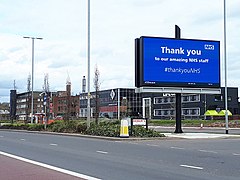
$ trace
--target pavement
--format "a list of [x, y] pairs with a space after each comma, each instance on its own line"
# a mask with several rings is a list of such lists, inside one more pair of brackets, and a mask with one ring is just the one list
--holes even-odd
[[192, 139], [203, 139], [220, 138], [240, 138], [240, 135], [225, 134], [221, 134], [207, 133], [162, 133], [167, 137], [175, 138]]
[[90, 178], [82, 178], [78, 176], [75, 175], [78, 173], [72, 172], [72, 175], [65, 170], [59, 171], [60, 168], [48, 168], [51, 166], [47, 165], [46, 164], [44, 168], [41, 164], [43, 163], [37, 163], [33, 164], [32, 162], [28, 162], [32, 160], [30, 160], [26, 161], [26, 159], [19, 157], [15, 156], [15, 157], [11, 157], [15, 155], [6, 156], [7, 153], [0, 153], [0, 158], [1, 162], [0, 167], [0, 172], [1, 176], [0, 179], [5, 180], [17, 180], [15, 179], [22, 180], [81, 180], [92, 179]]
[[203, 139], [222, 138], [240, 138], [240, 128], [229, 128], [229, 134], [225, 134], [225, 127], [182, 127], [183, 133], [172, 133], [175, 131], [175, 127], [156, 126], [149, 126], [149, 128], [161, 132], [167, 137], [174, 138], [193, 139]]

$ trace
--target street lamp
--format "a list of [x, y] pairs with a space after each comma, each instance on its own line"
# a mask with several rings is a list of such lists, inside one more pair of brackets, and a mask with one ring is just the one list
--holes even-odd
[[91, 127], [90, 126], [90, 0], [88, 0], [87, 9], [88, 7], [87, 25], [88, 23], [88, 38], [87, 42], [88, 46], [87, 50], [88, 58], [88, 83], [87, 81], [88, 87], [87, 103], [87, 128]]
[[34, 108], [33, 103], [33, 95], [34, 81], [34, 41], [35, 39], [42, 40], [43, 38], [36, 37], [32, 37], [24, 36], [23, 38], [33, 39], [32, 40], [32, 82], [31, 97], [31, 123], [33, 123], [33, 106]]
[[226, 134], [228, 134], [228, 96], [227, 81], [227, 62], [226, 47], [226, 0], [224, 0], [224, 59], [225, 75], [225, 118], [226, 130]]

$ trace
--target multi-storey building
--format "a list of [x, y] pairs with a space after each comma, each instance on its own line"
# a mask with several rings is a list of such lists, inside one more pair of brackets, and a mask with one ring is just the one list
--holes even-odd
[[[91, 114], [92, 118], [94, 116], [96, 101], [98, 101], [99, 107], [99, 116], [102, 117], [117, 118], [129, 116], [135, 116], [141, 113], [142, 110], [141, 99], [142, 101], [141, 94], [136, 94], [134, 89], [127, 88], [115, 88], [117, 89], [113, 89], [103, 90], [98, 92], [98, 98], [96, 98], [95, 92], [91, 92], [90, 98], [91, 110]], [[81, 93], [80, 96], [80, 111], [79, 116], [82, 117], [87, 117], [87, 93]]]
[[[67, 80], [66, 91], [50, 92], [37, 91], [33, 91], [33, 116], [35, 120], [34, 122], [43, 122], [43, 118], [51, 119], [57, 117], [55, 116], [60, 116], [64, 118], [68, 119], [72, 117], [79, 117], [79, 95], [73, 96], [71, 94], [71, 82]], [[10, 97], [10, 115], [11, 119], [16, 119], [30, 122], [31, 118], [32, 93], [30, 92], [16, 93], [16, 90], [11, 90]]]
[[[208, 110], [215, 110], [219, 111], [225, 109], [224, 98], [225, 89], [221, 87], [221, 95], [195, 94], [182, 94], [182, 114], [183, 118], [191, 119], [202, 118], [204, 117], [204, 113]], [[143, 95], [143, 116], [149, 116], [153, 119], [172, 119], [175, 115], [175, 94], [159, 93], [151, 94], [147, 93]], [[238, 88], [228, 87], [228, 109], [234, 114], [239, 114], [238, 99]], [[145, 107], [150, 107], [150, 111], [144, 111]]]
[[[32, 100], [31, 102], [32, 93], [30, 92], [24, 92], [22, 93], [18, 93], [16, 96], [16, 116], [18, 120], [25, 120], [29, 121], [31, 116], [31, 108]], [[34, 91], [33, 94], [33, 114], [40, 113], [39, 111], [38, 113], [39, 107], [38, 109], [39, 103], [39, 95], [43, 92], [39, 91]]]
[[[159, 93], [143, 93], [141, 94], [135, 93], [135, 89], [127, 89], [121, 88], [119, 89], [111, 89], [107, 90], [99, 91], [99, 113], [100, 117], [105, 117], [117, 118], [127, 116], [141, 116], [145, 118], [156, 119], [175, 119], [175, 94]], [[191, 119], [195, 119], [204, 118], [204, 113], [208, 110], [213, 109], [219, 111], [225, 109], [224, 102], [224, 88], [221, 88], [222, 93], [219, 95], [193, 94], [182, 94], [182, 114], [183, 118]], [[240, 113], [239, 107], [238, 96], [238, 88], [228, 88], [228, 109], [235, 115]], [[80, 117], [87, 117], [87, 93], [81, 93], [80, 96]], [[91, 101], [91, 116], [94, 116], [95, 108], [96, 101], [95, 92], [92, 92], [90, 96]]]
[[79, 116], [79, 95], [72, 96], [71, 93], [71, 84], [70, 79], [68, 79], [66, 85], [66, 91], [57, 91], [56, 96], [55, 95], [52, 99], [52, 112], [54, 116], [55, 117], [59, 116], [65, 119], [70, 119], [75, 118]]
[[[90, 101], [91, 117], [95, 116], [96, 104], [98, 105], [99, 113], [99, 117], [120, 118], [130, 116], [141, 116], [145, 118], [156, 119], [175, 119], [175, 94], [153, 93], [141, 93], [143, 94], [135, 93], [135, 88], [114, 88], [116, 89], [111, 89], [99, 91], [96, 99], [95, 91], [90, 93]], [[55, 93], [50, 93], [49, 97], [46, 101], [46, 94], [40, 91], [34, 91], [34, 107], [33, 109], [34, 115], [45, 114], [47, 113], [48, 117], [53, 117], [60, 116], [66, 119], [81, 117], [87, 117], [87, 94], [86, 92], [73, 96], [71, 94], [71, 82], [67, 80], [66, 91], [59, 91]], [[213, 109], [219, 111], [225, 109], [224, 98], [224, 87], [220, 95], [190, 94], [182, 94], [182, 114], [183, 118], [193, 119], [204, 118], [204, 114], [207, 110], [211, 110]], [[14, 106], [16, 106], [16, 116], [21, 120], [30, 120], [31, 114], [31, 91], [17, 94], [11, 93], [10, 112], [10, 116], [14, 118]], [[228, 87], [228, 108], [232, 113], [234, 115], [240, 114], [238, 94], [238, 88]], [[49, 102], [48, 107], [46, 102]]]

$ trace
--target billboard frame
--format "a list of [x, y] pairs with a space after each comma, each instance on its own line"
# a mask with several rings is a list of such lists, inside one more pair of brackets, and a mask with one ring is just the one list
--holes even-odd
[[135, 93], [172, 93], [189, 94], [221, 94], [221, 89], [219, 88], [190, 88], [172, 87], [138, 87], [135, 89]]
[[[220, 88], [221, 86], [221, 69], [220, 50], [220, 41], [212, 40], [192, 39], [186, 39], [182, 38], [180, 39], [165, 37], [160, 37], [144, 36], [139, 37], [141, 38], [136, 38], [135, 41], [135, 86], [138, 87], [175, 87], [194, 88]], [[189, 41], [209, 42], [219, 43], [218, 54], [218, 75], [215, 77], [218, 77], [218, 82], [215, 84], [211, 86], [204, 82], [196, 82], [196, 84], [188, 84], [185, 82], [178, 82], [174, 81], [164, 82], [159, 82], [156, 84], [149, 84], [145, 82], [144, 81], [144, 44], [143, 39], [145, 38], [162, 39], [167, 40], [165, 39], [180, 41], [178, 40]]]

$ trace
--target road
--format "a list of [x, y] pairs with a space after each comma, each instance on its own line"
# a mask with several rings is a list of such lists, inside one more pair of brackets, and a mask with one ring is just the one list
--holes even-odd
[[179, 179], [177, 180], [227, 180], [238, 180], [240, 176], [240, 139], [224, 139], [192, 140], [174, 139], [135, 141], [114, 141], [95, 139], [76, 137], [30, 133], [16, 132], [0, 131], [0, 151], [18, 156], [49, 165], [79, 173], [96, 178], [108, 180], [121, 180], [125, 179], [138, 180], [154, 180], [158, 179], [171, 180]]

